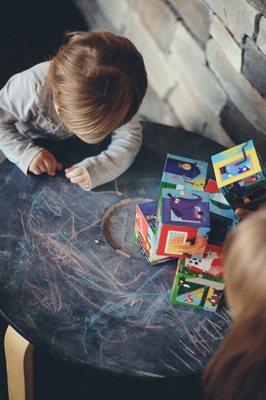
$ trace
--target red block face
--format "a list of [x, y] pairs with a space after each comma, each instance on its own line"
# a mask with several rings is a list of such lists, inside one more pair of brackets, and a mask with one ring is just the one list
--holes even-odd
[[145, 217], [141, 211], [138, 205], [136, 207], [136, 212], [135, 227], [135, 231], [138, 231], [141, 235], [143, 238], [147, 237], [149, 226], [147, 221]]
[[142, 247], [143, 247], [144, 251], [149, 255], [151, 250], [151, 245], [149, 239], [148, 231], [149, 229], [149, 225], [145, 217], [142, 212], [138, 206], [136, 206], [135, 230], [135, 232], [137, 235]]
[[222, 250], [220, 246], [216, 246], [207, 244], [205, 253], [201, 259], [195, 258], [186, 259], [185, 267], [191, 271], [197, 273], [205, 273], [219, 278], [223, 278], [224, 274], [224, 269], [222, 263]]
[[198, 228], [192, 227], [184, 227], [169, 225], [163, 225], [161, 230], [160, 239], [158, 247], [158, 255], [164, 255], [172, 257], [179, 257], [179, 255], [184, 253], [195, 254], [203, 254], [206, 247], [207, 238], [198, 235]]
[[219, 189], [217, 185], [216, 181], [209, 179], [207, 185], [205, 187], [204, 191], [210, 193], [218, 193], [219, 191]]

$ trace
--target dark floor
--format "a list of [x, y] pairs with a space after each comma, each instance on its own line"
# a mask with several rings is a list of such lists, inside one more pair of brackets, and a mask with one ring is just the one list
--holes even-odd
[[[10, 0], [5, 2], [5, 6], [1, 1], [0, 26], [0, 50], [1, 54], [0, 71], [0, 89], [10, 76], [47, 59], [53, 55], [61, 42], [65, 31], [87, 29], [83, 19], [71, 0], [36, 0], [18, 1]], [[184, 378], [180, 381], [135, 380], [112, 376], [95, 371], [85, 371], [67, 364], [37, 350], [35, 354], [35, 396], [37, 400], [71, 400], [83, 400], [96, 398], [100, 400], [108, 398], [121, 399], [144, 399], [148, 398], [170, 400], [179, 399], [200, 400], [199, 381], [195, 378]], [[0, 399], [7, 400], [3, 349], [1, 345], [0, 352]], [[0, 334], [1, 344], [3, 343], [4, 323], [0, 318]]]
[[131, 379], [112, 375], [94, 370], [88, 371], [83, 371], [79, 368], [70, 366], [60, 361], [53, 360], [49, 357], [39, 352], [37, 355], [38, 359], [37, 378], [37, 400], [50, 400], [61, 399], [68, 400], [73, 399], [84, 400], [88, 400], [96, 397], [91, 394], [97, 394], [97, 398], [100, 400], [109, 398], [119, 400], [125, 399], [130, 400], [142, 400], [146, 399], [161, 400], [183, 400], [181, 399], [197, 400], [201, 400], [201, 391], [198, 377], [193, 377], [184, 378], [181, 380], [165, 380]]

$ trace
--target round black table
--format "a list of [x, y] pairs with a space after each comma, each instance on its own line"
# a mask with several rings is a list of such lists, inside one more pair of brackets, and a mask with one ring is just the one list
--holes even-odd
[[[230, 325], [230, 318], [223, 307], [217, 314], [169, 304], [169, 297], [177, 263], [173, 261], [157, 266], [148, 266], [133, 237], [135, 203], [157, 197], [160, 179], [167, 152], [210, 162], [210, 156], [222, 150], [222, 146], [198, 135], [174, 128], [144, 122], [144, 139], [142, 148], [131, 168], [117, 180], [89, 192], [83, 191], [79, 186], [71, 184], [62, 173], [55, 177], [41, 176], [25, 176], [6, 159], [0, 167], [0, 253], [0, 310], [5, 319], [19, 332], [33, 343], [68, 361], [118, 373], [134, 376], [160, 377], [180, 376], [201, 371], [223, 338]], [[62, 142], [43, 142], [65, 165], [69, 165], [88, 154], [99, 152], [106, 143], [95, 147], [83, 144], [73, 138]]]

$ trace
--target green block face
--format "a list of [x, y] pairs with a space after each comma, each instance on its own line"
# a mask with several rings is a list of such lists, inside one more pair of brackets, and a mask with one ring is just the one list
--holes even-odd
[[181, 272], [177, 272], [171, 294], [170, 301], [173, 304], [180, 304], [200, 309], [211, 311], [216, 311], [219, 304], [222, 298], [224, 285], [223, 283], [217, 282], [203, 278], [202, 278], [200, 274], [192, 274], [194, 275], [185, 274]]
[[[224, 283], [223, 277], [219, 276], [212, 275], [207, 271], [198, 272], [194, 272], [190, 269], [185, 266], [185, 259], [179, 259], [178, 262], [178, 271], [179, 273], [185, 275], [183, 276], [188, 276], [191, 278], [200, 278], [203, 283], [207, 286], [211, 286], [219, 288], [221, 287], [223, 291]], [[191, 261], [194, 258], [190, 258]], [[201, 258], [202, 261], [205, 258]], [[198, 257], [197, 260], [199, 259]]]

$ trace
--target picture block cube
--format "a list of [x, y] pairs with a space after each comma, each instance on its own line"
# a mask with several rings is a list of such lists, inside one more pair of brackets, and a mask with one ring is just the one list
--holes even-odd
[[147, 260], [151, 265], [165, 261], [169, 258], [165, 256], [157, 256], [157, 250], [158, 240], [156, 218], [157, 204], [156, 200], [136, 205], [135, 231], [135, 235]]
[[169, 154], [167, 154], [161, 181], [161, 187], [160, 189], [164, 188], [181, 189], [185, 186], [190, 187], [197, 190], [203, 190], [205, 185], [207, 173], [208, 164], [209, 163], [192, 159]]
[[170, 299], [171, 304], [180, 304], [209, 311], [216, 311], [223, 297], [224, 286], [223, 277], [223, 271], [221, 263], [221, 259], [219, 252], [215, 255], [216, 252], [213, 248], [213, 251], [208, 251], [206, 255], [201, 259], [179, 259]]
[[218, 187], [225, 197], [230, 205], [233, 209], [242, 208], [255, 209], [262, 203], [266, 201], [266, 178], [258, 156], [255, 149], [253, 141], [250, 140], [234, 147], [212, 156], [212, 162]]
[[208, 194], [202, 191], [194, 190], [162, 189], [162, 198], [160, 207], [157, 215], [158, 219], [158, 232], [159, 238], [157, 254], [162, 256], [177, 257], [185, 253], [192, 254], [203, 255], [205, 250], [210, 229], [210, 222]]

